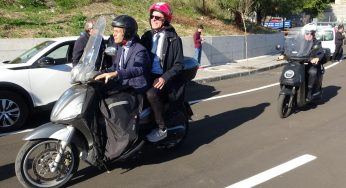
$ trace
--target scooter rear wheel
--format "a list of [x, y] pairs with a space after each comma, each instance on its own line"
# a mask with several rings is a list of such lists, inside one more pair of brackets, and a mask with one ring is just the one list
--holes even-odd
[[278, 104], [278, 113], [280, 117], [281, 118], [285, 118], [289, 116], [291, 114], [292, 106], [289, 106], [290, 97], [292, 96], [289, 95], [279, 95]]

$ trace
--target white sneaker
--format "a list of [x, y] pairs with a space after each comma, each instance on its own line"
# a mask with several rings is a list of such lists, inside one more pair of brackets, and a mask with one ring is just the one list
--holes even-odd
[[153, 130], [147, 135], [146, 134], [147, 139], [151, 142], [157, 142], [167, 137], [167, 127], [164, 131], [158, 128]]

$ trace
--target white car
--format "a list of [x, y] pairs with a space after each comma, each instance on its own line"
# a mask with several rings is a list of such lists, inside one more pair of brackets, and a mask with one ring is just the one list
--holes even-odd
[[0, 63], [0, 132], [15, 130], [24, 125], [30, 114], [34, 109], [51, 104], [58, 100], [58, 99], [63, 92], [71, 86], [70, 81], [70, 73], [72, 66], [72, 54], [74, 43], [77, 37], [64, 37], [46, 41], [32, 48], [13, 60]]

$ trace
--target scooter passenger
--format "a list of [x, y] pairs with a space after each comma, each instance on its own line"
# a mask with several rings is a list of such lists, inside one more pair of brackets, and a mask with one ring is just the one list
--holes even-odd
[[167, 128], [164, 116], [164, 99], [168, 97], [170, 104], [176, 104], [177, 95], [176, 94], [181, 86], [177, 83], [177, 79], [183, 70], [183, 63], [184, 57], [183, 52], [182, 41], [171, 24], [172, 18], [172, 10], [169, 4], [164, 2], [159, 2], [151, 5], [149, 9], [149, 22], [151, 27], [150, 31], [145, 32], [141, 38], [141, 42], [147, 49], [150, 53], [151, 61], [152, 64], [151, 73], [153, 80], [151, 87], [147, 92], [147, 98], [153, 110], [155, 116], [155, 120], [158, 126], [158, 129], [154, 129], [151, 133], [147, 135], [147, 139], [151, 142], [157, 142], [167, 137]]

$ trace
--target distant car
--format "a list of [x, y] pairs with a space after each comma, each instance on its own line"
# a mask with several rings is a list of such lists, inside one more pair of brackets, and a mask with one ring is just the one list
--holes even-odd
[[72, 54], [74, 43], [77, 37], [65, 37], [45, 41], [27, 51], [18, 57], [11, 61], [7, 61], [0, 63], [0, 132], [16, 130], [25, 124], [30, 114], [34, 109], [54, 103], [66, 89], [70, 88], [70, 73], [72, 66]]
[[330, 49], [330, 53], [332, 56], [335, 51], [335, 30], [333, 27], [329, 26], [320, 26], [318, 27], [317, 28], [316, 35], [316, 39], [320, 40], [323, 48], [327, 48]]

